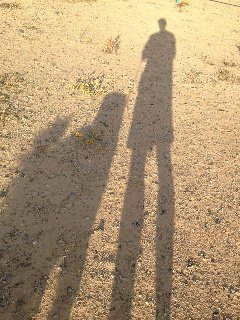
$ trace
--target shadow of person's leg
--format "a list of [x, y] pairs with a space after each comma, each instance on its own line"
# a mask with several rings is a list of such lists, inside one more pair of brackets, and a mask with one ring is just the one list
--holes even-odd
[[174, 212], [174, 188], [173, 183], [171, 162], [170, 145], [168, 144], [163, 144], [158, 147], [157, 153], [158, 161], [159, 189], [158, 200], [157, 222], [156, 251], [156, 319], [161, 320], [169, 320], [170, 318], [171, 295], [172, 287], [172, 268], [173, 254]]
[[134, 278], [137, 260], [140, 250], [140, 242], [144, 211], [144, 169], [147, 152], [135, 150], [133, 152], [129, 180], [125, 196], [124, 205], [120, 226], [120, 230], [118, 244], [118, 250], [116, 260], [116, 268], [112, 294], [112, 298], [109, 319], [116, 320], [127, 320], [131, 319], [131, 309], [133, 296], [134, 282]]
[[[72, 203], [68, 203], [62, 217], [62, 220], [67, 222], [70, 217], [73, 219], [69, 230], [65, 230], [64, 235], [64, 257], [59, 277], [55, 294], [50, 311], [47, 318], [52, 320], [55, 315], [58, 320], [67, 320], [71, 318], [71, 312], [75, 299], [78, 294], [85, 265], [90, 238], [93, 230], [93, 226], [99, 206], [102, 195], [104, 191], [104, 186], [96, 187], [95, 188], [89, 183], [88, 187], [91, 188], [92, 192], [90, 196], [86, 195], [87, 191], [82, 194], [79, 199]], [[84, 200], [88, 205], [88, 209], [83, 209]], [[93, 179], [100, 182], [101, 176], [99, 180]]]
[[78, 294], [79, 286], [81, 282], [81, 278], [83, 273], [84, 265], [86, 260], [86, 256], [88, 245], [89, 237], [85, 237], [79, 241], [72, 241], [76, 243], [69, 245], [73, 247], [67, 253], [63, 261], [62, 267], [62, 271], [59, 276], [58, 279], [56, 295], [54, 298], [53, 304], [49, 313], [47, 319], [51, 319], [66, 320], [70, 319], [71, 312], [76, 294]]
[[63, 151], [63, 146], [61, 141], [66, 131], [69, 124], [69, 119], [59, 119], [57, 118], [55, 122], [43, 130], [35, 137], [31, 150], [19, 158], [19, 167], [17, 170], [18, 174], [16, 178], [9, 187], [9, 193], [4, 202], [4, 211], [1, 212], [0, 223], [0, 242], [5, 250], [0, 250], [0, 267], [2, 275], [0, 282], [0, 290], [7, 298], [5, 308], [1, 308], [1, 319], [29, 319], [34, 315], [38, 314], [41, 304], [42, 299], [46, 290], [48, 276], [58, 259], [58, 252], [53, 245], [56, 239], [57, 235], [56, 229], [53, 222], [57, 211], [56, 207], [49, 201], [51, 194], [51, 187], [48, 188], [50, 181], [54, 180], [53, 176], [60, 176], [60, 171], [56, 160]]

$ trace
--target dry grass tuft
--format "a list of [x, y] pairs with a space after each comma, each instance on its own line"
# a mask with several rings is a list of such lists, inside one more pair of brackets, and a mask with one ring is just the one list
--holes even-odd
[[181, 9], [187, 6], [189, 6], [189, 2], [187, 1], [183, 1], [185, 0], [181, 1], [178, 5], [177, 3], [177, 7], [181, 10], [179, 11], [183, 10]]
[[235, 62], [229, 61], [228, 61], [224, 59], [222, 62], [223, 62], [224, 66], [229, 67], [236, 67], [237, 66]]
[[21, 85], [23, 84], [24, 80], [23, 74], [16, 72], [14, 73], [5, 73], [1, 75], [0, 76], [0, 89], [9, 91], [12, 93], [19, 93], [20, 90], [21, 92]]
[[90, 44], [93, 42], [92, 38], [88, 37], [86, 37], [87, 33], [88, 33], [88, 29], [87, 28], [83, 30], [80, 32], [80, 41], [81, 43]]
[[229, 70], [225, 69], [219, 69], [217, 75], [219, 80], [224, 81], [226, 81], [232, 83], [240, 83], [240, 77], [237, 76], [231, 73]]
[[202, 72], [194, 69], [191, 69], [187, 74], [186, 72], [186, 76], [185, 78], [187, 83], [192, 83], [197, 84], [202, 82], [202, 78], [203, 74]]
[[21, 90], [21, 86], [24, 81], [23, 75], [19, 73], [6, 73], [2, 75], [0, 75], [0, 124], [5, 125], [7, 120], [14, 118], [20, 119], [21, 110], [14, 104], [14, 95], [18, 94]]
[[230, 81], [232, 76], [229, 70], [225, 69], [219, 69], [218, 74], [218, 79], [224, 81]]
[[19, 119], [20, 117], [20, 113], [18, 109], [18, 108], [15, 107], [11, 101], [10, 96], [1, 92], [0, 93], [0, 124], [4, 126], [6, 123], [6, 121], [12, 118], [16, 118]]
[[0, 8], [7, 9], [17, 9], [21, 8], [20, 5], [14, 2], [12, 3], [0, 3]]
[[106, 42], [104, 47], [103, 52], [111, 54], [113, 53], [117, 54], [118, 51], [120, 46], [120, 37], [119, 35], [115, 38], [111, 38], [113, 37], [108, 38]]
[[83, 2], [91, 4], [97, 2], [97, 0], [67, 0], [67, 2], [74, 3], [78, 3]]

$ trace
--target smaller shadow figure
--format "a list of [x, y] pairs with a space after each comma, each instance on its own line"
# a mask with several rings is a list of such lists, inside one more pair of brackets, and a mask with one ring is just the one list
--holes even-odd
[[172, 33], [166, 31], [166, 19], [159, 19], [160, 32], [152, 35], [146, 44], [142, 54], [142, 59], [147, 62], [140, 80], [138, 94], [136, 101], [132, 124], [129, 136], [128, 145], [132, 150], [132, 157], [128, 184], [125, 196], [123, 211], [121, 221], [115, 275], [112, 293], [112, 299], [110, 311], [110, 319], [130, 320], [133, 296], [134, 280], [137, 260], [141, 253], [141, 234], [145, 212], [144, 207], [144, 175], [147, 156], [151, 149], [156, 147], [159, 185], [156, 219], [156, 309], [156, 319], [170, 319], [170, 309], [172, 282], [173, 229], [174, 205], [174, 195], [171, 160], [171, 146], [173, 139], [172, 110], [172, 74], [173, 60], [175, 56], [175, 39]]
[[23, 157], [19, 169], [19, 177], [15, 180], [5, 201], [5, 208], [0, 217], [0, 241], [2, 245], [0, 252], [1, 279], [0, 292], [5, 299], [0, 306], [2, 313], [2, 319], [31, 319], [38, 315], [41, 308], [41, 302], [47, 289], [47, 281], [50, 274], [56, 265], [60, 270], [57, 280], [56, 291], [48, 300], [51, 305], [45, 314], [44, 319], [68, 320], [70, 316], [74, 295], [78, 292], [86, 258], [89, 240], [93, 230], [93, 226], [103, 193], [106, 188], [112, 159], [116, 149], [126, 101], [126, 96], [116, 91], [105, 96], [95, 119], [89, 126], [80, 129], [78, 138], [71, 135], [66, 137], [66, 131], [70, 123], [70, 119], [57, 119], [53, 125], [42, 132], [37, 137], [30, 153]]

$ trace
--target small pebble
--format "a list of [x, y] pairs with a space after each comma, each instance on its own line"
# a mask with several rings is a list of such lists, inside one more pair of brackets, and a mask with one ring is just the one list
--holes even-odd
[[195, 263], [193, 259], [191, 258], [189, 258], [186, 263], [187, 265], [187, 267], [191, 267], [195, 265]]
[[237, 289], [232, 286], [230, 286], [229, 289], [228, 289], [231, 294], [237, 293], [235, 292], [238, 290], [235, 290]]
[[215, 309], [212, 314], [212, 320], [216, 320], [220, 319], [220, 311], [217, 309]]
[[222, 218], [220, 217], [216, 217], [215, 219], [215, 223], [218, 224], [220, 224], [222, 220]]
[[55, 313], [53, 316], [53, 318], [54, 320], [58, 320], [59, 318], [59, 314]]
[[73, 291], [73, 290], [70, 286], [67, 288], [67, 291], [70, 295]]
[[8, 192], [4, 190], [0, 190], [0, 198], [2, 198], [6, 197], [7, 193]]
[[104, 226], [105, 222], [104, 219], [101, 219], [99, 223], [98, 229], [104, 231]]

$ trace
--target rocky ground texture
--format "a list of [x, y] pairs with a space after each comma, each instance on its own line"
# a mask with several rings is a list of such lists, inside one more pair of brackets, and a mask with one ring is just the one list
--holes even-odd
[[[240, 318], [239, 170], [239, 144], [240, 42], [239, 38], [240, 4], [238, 0], [212, 1], [190, 1], [188, 6], [178, 8], [173, 0], [138, 1], [134, 0], [18, 0], [14, 1], [0, 0], [0, 140], [0, 183], [0, 318], [4, 320], [24, 320], [113, 319], [236, 320]], [[165, 19], [171, 48], [176, 47], [175, 56], [153, 44], [144, 62], [145, 46], [153, 34], [159, 33], [159, 19]], [[147, 61], [159, 56], [164, 73], [153, 67], [148, 73]], [[154, 126], [161, 129], [152, 146], [148, 142], [151, 130]], [[150, 118], [153, 126], [138, 132], [138, 125], [145, 124]], [[129, 135], [137, 146], [129, 144]], [[165, 39], [161, 46], [166, 48]]]

